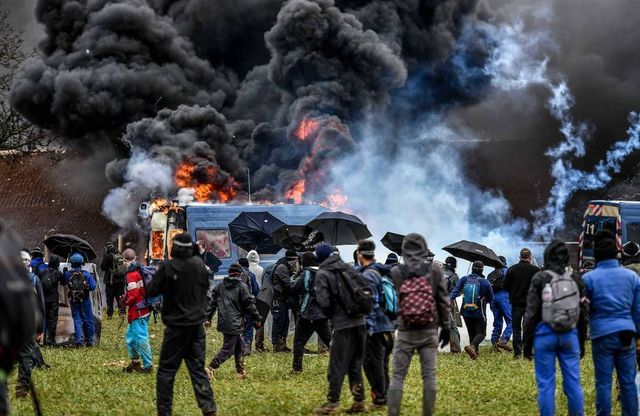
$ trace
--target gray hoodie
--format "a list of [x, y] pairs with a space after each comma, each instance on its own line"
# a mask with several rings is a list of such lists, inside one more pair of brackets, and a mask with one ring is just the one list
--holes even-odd
[[264, 268], [259, 264], [260, 260], [259, 254], [255, 250], [251, 250], [247, 255], [247, 258], [249, 262], [249, 269], [256, 277], [257, 282], [260, 287], [262, 286], [262, 279]]

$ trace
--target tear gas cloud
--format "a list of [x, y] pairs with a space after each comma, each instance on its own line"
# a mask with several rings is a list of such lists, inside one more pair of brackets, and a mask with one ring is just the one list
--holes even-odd
[[[136, 227], [137, 204], [151, 196], [174, 196], [180, 186], [193, 187], [196, 197], [221, 202], [246, 200], [250, 171], [253, 200], [343, 203], [367, 220], [378, 236], [387, 231], [424, 233], [436, 248], [461, 238], [480, 240], [507, 254], [515, 241], [570, 234], [564, 214], [578, 191], [600, 189], [630, 172], [624, 161], [638, 149], [638, 116], [633, 112], [640, 96], [639, 59], [627, 56], [638, 35], [634, 19], [640, 12], [623, 0], [614, 0], [606, 15], [597, 1], [449, 0], [439, 2], [384, 0], [183, 0], [37, 0], [35, 16], [46, 32], [37, 55], [23, 64], [10, 93], [10, 103], [28, 119], [63, 136], [68, 145], [96, 151], [112, 146], [120, 155], [106, 166], [106, 175], [115, 186], [104, 201], [103, 213], [124, 229]], [[576, 38], [585, 21], [592, 25], [590, 32]]]

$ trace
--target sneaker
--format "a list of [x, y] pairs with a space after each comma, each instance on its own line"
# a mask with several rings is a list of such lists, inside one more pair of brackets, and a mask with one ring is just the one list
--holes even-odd
[[314, 409], [314, 414], [319, 415], [330, 414], [334, 414], [338, 413], [339, 409], [339, 403], [337, 402], [326, 402], [322, 407]]
[[465, 349], [464, 350], [469, 356], [472, 360], [476, 360], [478, 355], [474, 348], [471, 346], [467, 346], [463, 348]]
[[492, 351], [496, 353], [502, 352], [501, 351], [497, 343], [492, 343]]
[[291, 372], [292, 375], [302, 374], [303, 372], [303, 370], [301, 369], [292, 369]]
[[205, 367], [205, 371], [209, 380], [212, 381], [215, 379], [215, 369], [211, 367]]
[[123, 371], [126, 373], [140, 372], [143, 369], [141, 365], [140, 361], [136, 361], [132, 360], [127, 367], [123, 368]]
[[368, 409], [364, 401], [357, 401], [353, 403], [352, 407], [346, 410], [346, 413], [351, 413], [349, 414], [358, 413], [364, 413], [368, 412]]
[[513, 350], [513, 348], [509, 345], [507, 341], [501, 340], [503, 341], [500, 341], [496, 344], [498, 348], [504, 349], [505, 351], [512, 352]]
[[151, 367], [142, 368], [139, 370], [138, 371], [139, 373], [144, 374], [152, 374], [154, 369], [153, 366], [149, 366]]
[[238, 379], [243, 380], [247, 378], [247, 374], [245, 370], [240, 371], [242, 372], [237, 372], [237, 375]]

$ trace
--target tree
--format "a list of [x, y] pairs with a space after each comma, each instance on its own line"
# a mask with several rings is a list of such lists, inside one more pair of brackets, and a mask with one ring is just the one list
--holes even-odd
[[11, 16], [8, 10], [0, 10], [0, 151], [6, 151], [29, 152], [48, 148], [53, 140], [53, 135], [27, 121], [23, 116], [9, 105], [8, 96], [13, 79], [21, 63], [31, 55], [22, 50], [23, 40], [20, 32], [15, 29], [11, 22]]

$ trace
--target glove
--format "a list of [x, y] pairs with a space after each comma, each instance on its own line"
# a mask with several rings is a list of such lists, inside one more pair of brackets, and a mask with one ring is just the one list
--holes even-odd
[[440, 348], [443, 348], [450, 343], [450, 330], [448, 329], [444, 329], [444, 328], [440, 331], [439, 340], [440, 344]]
[[260, 320], [256, 320], [258, 321], [255, 321], [253, 326], [254, 326], [255, 329], [260, 329], [262, 326], [262, 322]]
[[204, 322], [204, 327], [206, 328], [210, 328], [211, 324], [212, 323], [208, 320]]

